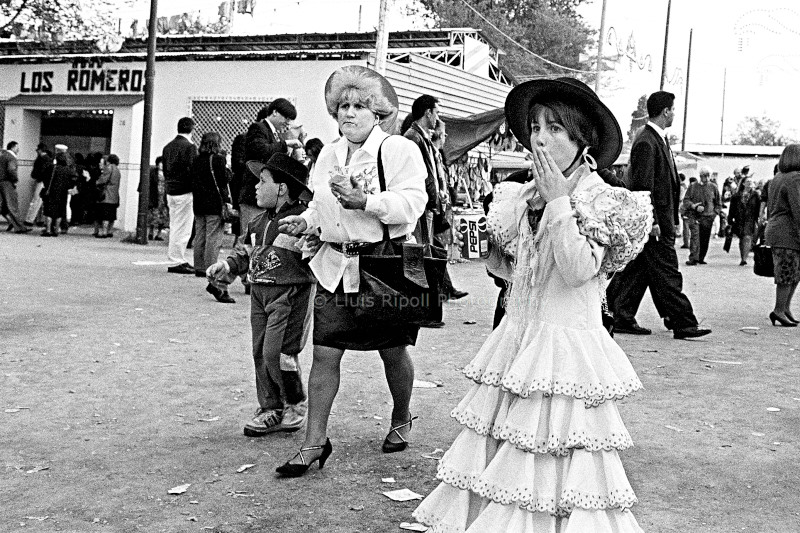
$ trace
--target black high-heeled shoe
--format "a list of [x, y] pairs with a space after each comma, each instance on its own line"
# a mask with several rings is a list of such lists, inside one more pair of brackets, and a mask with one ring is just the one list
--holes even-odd
[[[314, 462], [318, 461], [320, 470], [323, 468], [328, 458], [332, 452], [332, 446], [330, 440], [326, 439], [325, 445], [312, 446], [303, 448], [284, 464], [276, 468], [277, 473], [284, 477], [299, 477], [303, 475]], [[311, 460], [307, 465], [303, 452], [313, 451], [314, 450], [322, 450], [322, 454]], [[293, 464], [289, 462], [299, 455], [301, 464]]]
[[780, 317], [775, 313], [771, 312], [769, 316], [773, 326], [775, 326], [777, 321], [782, 327], [797, 327], [798, 323], [792, 321], [788, 319], [784, 319]]
[[785, 315], [789, 321], [793, 322], [797, 324], [800, 324], [800, 321], [799, 321], [793, 317], [794, 316], [789, 313], [791, 312], [786, 312]]
[[[419, 417], [412, 417], [409, 421], [397, 426], [391, 426], [389, 431], [382, 445], [382, 449], [383, 453], [393, 453], [403, 451], [408, 447], [408, 443], [404, 437], [400, 434], [398, 430], [407, 426], [411, 429], [413, 421]], [[390, 441], [389, 438], [393, 433], [395, 433], [400, 440], [401, 441], [396, 443]]]

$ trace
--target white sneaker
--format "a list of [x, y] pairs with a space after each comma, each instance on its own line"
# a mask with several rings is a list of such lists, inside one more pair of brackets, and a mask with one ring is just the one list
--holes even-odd
[[281, 430], [289, 432], [296, 431], [302, 428], [306, 422], [308, 406], [307, 401], [303, 401], [295, 405], [287, 404], [284, 408], [283, 418], [281, 424]]
[[254, 418], [244, 426], [243, 432], [245, 436], [252, 437], [260, 437], [273, 432], [282, 430], [281, 423], [281, 414], [275, 410], [270, 409], [258, 412]]

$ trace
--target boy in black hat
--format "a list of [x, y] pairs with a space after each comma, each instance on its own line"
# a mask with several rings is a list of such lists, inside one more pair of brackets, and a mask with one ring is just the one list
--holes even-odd
[[[305, 345], [310, 329], [314, 287], [316, 280], [301, 253], [297, 238], [278, 232], [279, 223], [285, 216], [298, 215], [306, 209], [311, 193], [306, 184], [309, 172], [303, 164], [282, 153], [273, 155], [266, 164], [256, 161], [247, 161], [247, 168], [260, 180], [256, 186], [256, 202], [267, 211], [249, 222], [243, 241], [226, 259], [210, 266], [206, 273], [209, 279], [230, 278], [245, 273], [251, 286], [251, 320], [253, 351], [259, 407], [253, 419], [244, 426], [244, 435], [258, 438], [274, 431], [297, 431], [306, 421], [307, 405], [297, 357]], [[268, 212], [276, 215], [270, 220]]]

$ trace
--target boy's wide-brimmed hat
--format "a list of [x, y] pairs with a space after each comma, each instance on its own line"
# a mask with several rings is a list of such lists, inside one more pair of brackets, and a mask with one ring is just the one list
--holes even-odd
[[380, 110], [378, 114], [381, 120], [380, 125], [381, 129], [390, 134], [394, 133], [399, 104], [397, 95], [391, 84], [379, 73], [369, 68], [356, 65], [341, 67], [333, 72], [325, 84], [325, 99], [328, 112], [332, 117], [336, 118], [340, 96], [345, 89], [354, 88], [361, 92], [367, 93], [375, 98], [376, 107]]
[[301, 189], [298, 199], [305, 202], [310, 201], [313, 195], [307, 184], [309, 172], [305, 165], [289, 156], [283, 153], [276, 153], [271, 156], [267, 163], [255, 160], [247, 161], [246, 165], [251, 173], [260, 178], [261, 171], [266, 168], [272, 173], [281, 175], [274, 181], [287, 183], [291, 182], [292, 185]]
[[534, 80], [518, 85], [509, 92], [505, 105], [505, 114], [509, 127], [516, 137], [528, 150], [532, 151], [530, 139], [531, 129], [529, 118], [529, 110], [535, 104], [550, 101], [559, 101], [576, 106], [589, 117], [598, 130], [599, 146], [589, 147], [589, 153], [597, 162], [598, 168], [607, 168], [615, 162], [622, 149], [622, 134], [618, 122], [608, 108], [587, 85], [573, 78], [562, 77], [550, 80]]

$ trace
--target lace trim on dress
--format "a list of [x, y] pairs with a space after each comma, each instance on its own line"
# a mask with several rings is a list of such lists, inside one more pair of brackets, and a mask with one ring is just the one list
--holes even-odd
[[577, 491], [573, 489], [566, 489], [562, 491], [558, 503], [554, 497], [534, 496], [532, 489], [506, 489], [481, 479], [476, 475], [462, 473], [440, 462], [437, 471], [437, 478], [443, 482], [463, 490], [469, 490], [482, 497], [504, 505], [515, 504], [524, 509], [531, 512], [546, 512], [554, 516], [567, 517], [575, 507], [589, 510], [628, 509], [639, 501], [631, 489], [611, 489], [607, 497], [596, 494]]
[[461, 411], [457, 408], [451, 412], [451, 417], [466, 427], [483, 436], [490, 436], [495, 439], [509, 442], [519, 449], [530, 453], [549, 454], [562, 457], [570, 454], [572, 449], [585, 449], [591, 452], [599, 451], [624, 450], [633, 446], [633, 441], [629, 434], [612, 433], [604, 438], [592, 437], [585, 431], [571, 431], [565, 440], [551, 432], [545, 440], [528, 431], [513, 428], [506, 424], [497, 425], [473, 413]]
[[595, 384], [567, 382], [545, 378], [536, 379], [527, 383], [521, 378], [516, 376], [493, 371], [486, 371], [469, 363], [462, 371], [465, 376], [476, 382], [500, 387], [525, 399], [535, 392], [542, 392], [549, 395], [558, 394], [569, 396], [583, 400], [587, 408], [595, 407], [606, 401], [622, 399], [643, 388], [641, 381], [636, 376], [614, 384], [604, 385], [600, 383]]

